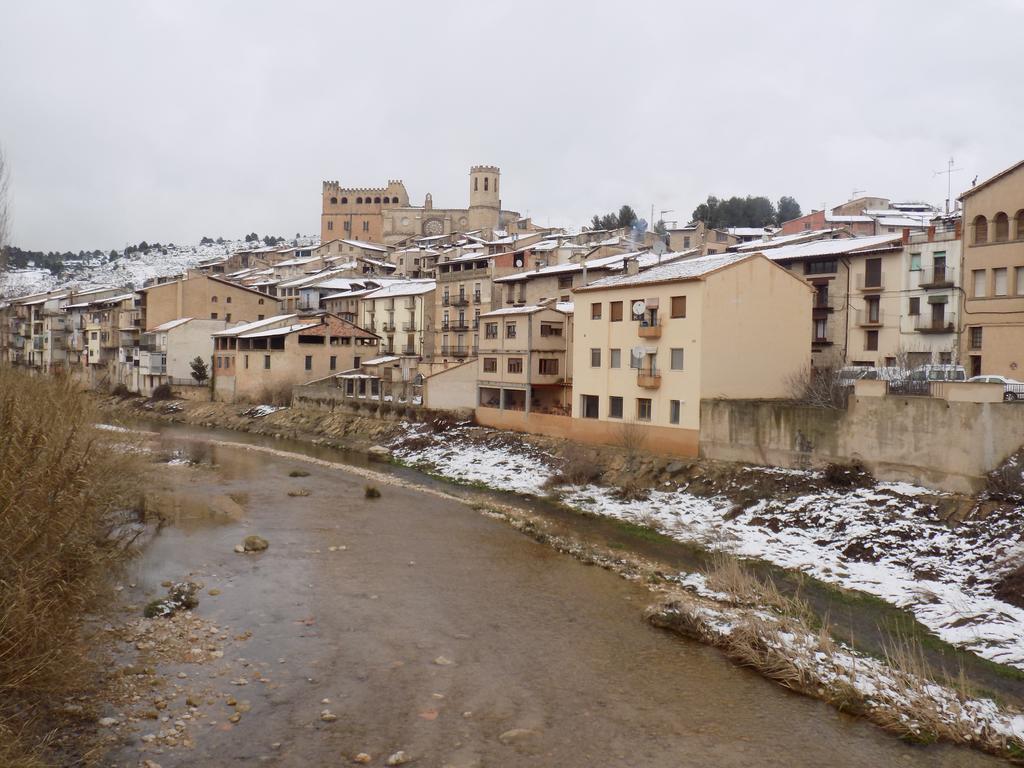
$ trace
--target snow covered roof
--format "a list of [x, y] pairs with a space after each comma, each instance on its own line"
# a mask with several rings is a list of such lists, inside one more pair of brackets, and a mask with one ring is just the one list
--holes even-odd
[[283, 314], [248, 323], [244, 323], [212, 334], [214, 336], [234, 336], [256, 330], [277, 323], [283, 322], [298, 316], [294, 314]]
[[845, 215], [825, 214], [825, 222], [836, 223], [870, 223], [874, 220], [871, 216], [863, 215]]
[[320, 259], [320, 256], [311, 256], [309, 257], [301, 257], [282, 261], [277, 263], [276, 267], [300, 266], [305, 265]]
[[372, 299], [392, 297], [421, 295], [429, 292], [435, 290], [436, 284], [434, 280], [409, 280], [411, 281], [398, 282], [392, 283], [381, 287], [366, 296], [367, 299]]
[[323, 323], [316, 321], [309, 323], [299, 323], [279, 328], [242, 334], [238, 335], [238, 338], [261, 338], [288, 335], [306, 329], [316, 327]]
[[902, 216], [878, 218], [877, 222], [879, 226], [898, 227], [925, 227], [929, 225], [929, 218], [918, 218]]
[[736, 246], [735, 250], [749, 252], [766, 249], [808, 240], [823, 239], [840, 232], [840, 229], [830, 228], [818, 230], [808, 230], [793, 234], [775, 236], [766, 241], [750, 242]]
[[165, 332], [189, 322], [193, 319], [189, 317], [179, 318], [168, 321], [152, 329], [150, 332]]
[[341, 242], [351, 246], [367, 250], [377, 251], [387, 253], [388, 250], [386, 246], [362, 241], [344, 239], [339, 242]]
[[574, 302], [556, 302], [555, 309], [565, 314], [574, 314]]
[[361, 365], [373, 365], [384, 364], [399, 361], [402, 359], [398, 356], [391, 355], [389, 356], [383, 356], [369, 360], [361, 361]]
[[380, 260], [367, 257], [359, 257], [359, 260], [371, 265], [384, 268], [392, 271], [396, 269], [396, 265]]
[[481, 314], [481, 317], [492, 317], [508, 315], [532, 314], [551, 307], [536, 305], [527, 305], [525, 306], [504, 308]]
[[836, 256], [860, 252], [866, 252], [885, 249], [900, 246], [901, 235], [893, 234], [862, 237], [818, 240], [809, 242], [774, 248], [768, 248], [763, 250], [764, 255], [773, 260], [782, 260], [808, 258], [822, 256]]
[[362, 298], [375, 291], [378, 290], [376, 286], [371, 288], [365, 288], [355, 289], [347, 291], [343, 291], [331, 294], [321, 297], [321, 301], [344, 298]]
[[775, 231], [773, 228], [767, 227], [730, 227], [725, 230], [728, 234], [743, 237], [757, 236], [758, 237], [762, 236], [767, 233]]
[[603, 278], [587, 286], [575, 289], [576, 292], [606, 288], [681, 280], [697, 279], [709, 273], [755, 256], [751, 254], [730, 252], [722, 254], [714, 254], [696, 258], [680, 260], [652, 267], [635, 275], [617, 275]]

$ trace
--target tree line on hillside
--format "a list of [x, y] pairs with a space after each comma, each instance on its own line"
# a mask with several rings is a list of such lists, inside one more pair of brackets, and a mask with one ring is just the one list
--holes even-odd
[[708, 196], [707, 200], [696, 207], [692, 215], [692, 222], [701, 221], [711, 228], [780, 226], [783, 222], [802, 216], [800, 204], [791, 196], [782, 196], [775, 206], [768, 197], [761, 196], [731, 197], [727, 199], [720, 199], [714, 196]]

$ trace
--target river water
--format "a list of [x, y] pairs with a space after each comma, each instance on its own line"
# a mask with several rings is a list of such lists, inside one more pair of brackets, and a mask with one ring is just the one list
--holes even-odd
[[[195, 439], [210, 467], [171, 469], [184, 513], [178, 523], [161, 529], [134, 566], [135, 597], [161, 592], [160, 582], [192, 576], [221, 594], [204, 596], [196, 613], [249, 638], [226, 652], [273, 682], [244, 689], [252, 707], [235, 726], [225, 723], [231, 710], [219, 703], [208, 712], [222, 724], [198, 730], [194, 749], [151, 754], [132, 741], [112, 756], [113, 764], [135, 766], [146, 756], [163, 766], [348, 766], [356, 753], [369, 753], [375, 766], [400, 749], [418, 766], [790, 766], [997, 766], [1001, 762], [960, 748], [910, 745], [822, 703], [790, 693], [725, 659], [718, 651], [650, 627], [640, 616], [651, 594], [609, 572], [581, 564], [460, 503], [404, 487], [380, 485], [381, 499], [365, 499], [363, 477], [301, 460], [202, 442], [213, 433], [177, 428], [166, 432]], [[238, 519], [189, 516], [188, 509], [231, 494], [245, 511]], [[250, 533], [270, 541], [266, 553], [239, 555], [232, 548]], [[223, 696], [240, 693], [225, 677], [212, 680]], [[246, 440], [280, 447], [280, 442], [246, 436]], [[335, 722], [320, 721], [324, 708], [337, 715]], [[286, 492], [302, 488], [311, 495], [291, 498]], [[309, 471], [309, 477], [289, 478], [292, 469]]]

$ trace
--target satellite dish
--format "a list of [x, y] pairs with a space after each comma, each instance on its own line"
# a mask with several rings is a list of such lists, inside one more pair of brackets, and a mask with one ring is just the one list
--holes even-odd
[[630, 351], [632, 359], [638, 363], [642, 362], [643, 358], [645, 354], [645, 348], [638, 346], [631, 349]]
[[521, 269], [524, 265], [524, 257], [521, 255], [519, 255], [514, 258], [514, 266]]
[[633, 315], [637, 317], [642, 316], [646, 309], [646, 305], [643, 300], [639, 300], [634, 302], [632, 306]]
[[665, 242], [659, 238], [654, 243], [652, 247], [652, 251], [657, 255], [661, 255], [666, 252], [667, 248]]

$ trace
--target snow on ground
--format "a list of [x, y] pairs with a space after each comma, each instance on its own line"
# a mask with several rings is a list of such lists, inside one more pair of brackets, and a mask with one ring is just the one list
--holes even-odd
[[[1002, 663], [1024, 668], [1024, 610], [994, 598], [994, 587], [1013, 559], [1024, 555], [1024, 507], [960, 524], [955, 530], [943, 523], [920, 497], [934, 492], [909, 484], [887, 482], [864, 488], [820, 491], [789, 500], [763, 499], [739, 511], [727, 497], [700, 497], [682, 490], [651, 491], [646, 500], [620, 500], [609, 487], [563, 487], [561, 501], [581, 510], [653, 527], [675, 538], [746, 557], [766, 559], [783, 567], [800, 570], [827, 582], [866, 592], [913, 612], [919, 621], [946, 641]], [[413, 426], [391, 446], [395, 456], [408, 463], [427, 465], [442, 476], [513, 492], [544, 495], [544, 483], [554, 472], [552, 459], [514, 434], [500, 433], [483, 442], [466, 439], [466, 426], [436, 435], [423, 425]], [[751, 481], [756, 483], [757, 469], [750, 469]]]

